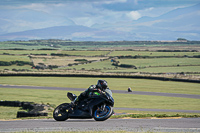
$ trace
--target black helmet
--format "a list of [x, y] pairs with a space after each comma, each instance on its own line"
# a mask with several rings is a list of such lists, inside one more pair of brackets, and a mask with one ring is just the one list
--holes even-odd
[[97, 88], [101, 88], [99, 89], [104, 90], [107, 88], [107, 82], [104, 80], [98, 80], [97, 85], [96, 84]]

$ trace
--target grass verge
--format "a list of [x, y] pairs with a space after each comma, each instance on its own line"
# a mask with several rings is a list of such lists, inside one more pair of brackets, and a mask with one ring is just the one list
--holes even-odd
[[173, 117], [171, 118], [175, 117], [190, 118], [196, 118], [200, 117], [200, 115], [198, 114], [191, 115], [185, 114], [171, 114], [173, 115], [165, 114], [129, 114], [125, 115], [114, 115], [110, 118], [149, 118], [153, 117], [158, 118], [164, 118]]

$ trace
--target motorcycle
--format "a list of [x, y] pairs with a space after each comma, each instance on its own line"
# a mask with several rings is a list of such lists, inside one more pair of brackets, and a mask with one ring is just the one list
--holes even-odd
[[[106, 89], [104, 93], [95, 92], [88, 98], [82, 101], [81, 101], [76, 105], [75, 105], [72, 103], [65, 103], [61, 104], [55, 108], [54, 113], [53, 111], [53, 116], [56, 121], [64, 121], [68, 119], [68, 118], [73, 119], [84, 119], [93, 118], [97, 121], [102, 121], [106, 120], [114, 113], [113, 109], [114, 103], [114, 99], [113, 99], [111, 90], [107, 89]], [[77, 97], [76, 95], [69, 92], [68, 91], [67, 96], [71, 101], [74, 101]]]

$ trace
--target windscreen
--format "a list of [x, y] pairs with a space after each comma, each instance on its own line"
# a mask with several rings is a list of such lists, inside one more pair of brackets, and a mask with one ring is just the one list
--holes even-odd
[[105, 92], [107, 92], [112, 98], [112, 91], [110, 89], [106, 89]]

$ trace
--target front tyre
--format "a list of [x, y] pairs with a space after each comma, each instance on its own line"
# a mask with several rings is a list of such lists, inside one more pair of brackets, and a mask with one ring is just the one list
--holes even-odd
[[62, 104], [61, 104], [55, 108], [54, 112], [53, 113], [53, 118], [57, 121], [64, 121], [68, 119], [68, 113], [67, 108], [69, 105], [69, 103], [64, 103]]
[[104, 109], [105, 110], [101, 110], [97, 108], [98, 109], [95, 109], [93, 116], [96, 121], [102, 121], [106, 120], [112, 115], [113, 111], [112, 107], [107, 105], [106, 105]]

